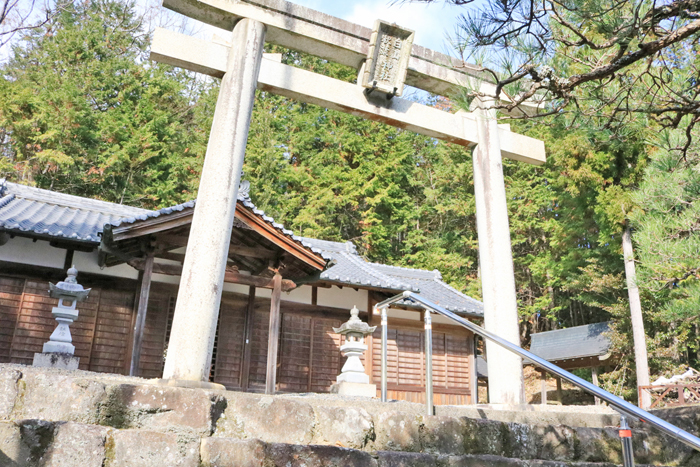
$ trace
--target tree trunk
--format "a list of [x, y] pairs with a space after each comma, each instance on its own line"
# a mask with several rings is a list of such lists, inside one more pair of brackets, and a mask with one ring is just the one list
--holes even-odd
[[[630, 305], [630, 309], [633, 332], [637, 382], [637, 386], [648, 386], [650, 383], [646, 342], [639, 291], [636, 282], [636, 273], [630, 227], [626, 226], [622, 237], [622, 241], [627, 285]], [[643, 391], [639, 402], [641, 409], [648, 409], [651, 403], [650, 395]]]

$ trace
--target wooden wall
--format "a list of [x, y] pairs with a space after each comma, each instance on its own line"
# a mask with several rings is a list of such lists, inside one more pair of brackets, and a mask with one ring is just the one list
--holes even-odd
[[[328, 392], [344, 362], [339, 350], [343, 339], [331, 330], [349, 318], [349, 311], [283, 301], [278, 362], [277, 390], [281, 392]], [[92, 282], [83, 278], [81, 284], [93, 288], [87, 300], [79, 304], [80, 316], [71, 329], [81, 370], [128, 374], [135, 314], [136, 282], [123, 280]], [[265, 386], [270, 299], [256, 298], [249, 304], [249, 296], [224, 292], [219, 319], [210, 380], [223, 384], [229, 389], [262, 392]], [[0, 362], [31, 364], [35, 352], [40, 352], [56, 325], [50, 311], [57, 301], [48, 296], [48, 280], [24, 276], [0, 275]], [[439, 404], [471, 404], [470, 381], [474, 337], [459, 327], [434, 325], [433, 350], [434, 403]], [[400, 320], [397, 324], [389, 324], [389, 398], [424, 403], [424, 336], [421, 323]], [[151, 289], [139, 364], [139, 377], [161, 378], [177, 292], [176, 286], [154, 283]], [[380, 388], [380, 328], [368, 340], [369, 349], [364, 362], [371, 379]], [[244, 342], [246, 334], [250, 336], [249, 343]], [[249, 368], [248, 375], [244, 377], [245, 368]]]
[[[95, 287], [85, 302], [79, 303], [80, 317], [71, 327], [76, 356], [80, 357], [80, 369], [102, 372], [124, 373], [126, 366], [126, 354], [130, 333], [134, 299], [133, 291], [126, 289], [113, 290]], [[0, 332], [0, 362], [32, 365], [34, 353], [42, 351], [42, 347], [56, 327], [56, 323], [51, 314], [52, 308], [57, 305], [57, 300], [49, 297], [49, 281], [40, 279], [0, 276], [0, 321], [2, 325]]]
[[[470, 380], [473, 350], [473, 335], [466, 331], [433, 325], [432, 340], [434, 405], [460, 405], [472, 403]], [[402, 319], [398, 325], [393, 325], [390, 319], [388, 332], [387, 359], [387, 398], [425, 403], [425, 335], [419, 321], [413, 323]], [[379, 387], [381, 383], [381, 331], [378, 326], [371, 340], [371, 380]]]

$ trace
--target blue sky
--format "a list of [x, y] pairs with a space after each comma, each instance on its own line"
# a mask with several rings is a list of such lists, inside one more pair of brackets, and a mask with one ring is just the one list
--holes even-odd
[[388, 0], [291, 0], [295, 3], [368, 27], [373, 27], [374, 21], [378, 19], [389, 21], [416, 31], [415, 43], [443, 53], [454, 55], [450, 48], [446, 39], [446, 34], [452, 34], [456, 25], [458, 16], [466, 8], [446, 4], [440, 0], [430, 4], [418, 2], [408, 2], [392, 5]]
[[[429, 4], [408, 1], [392, 5], [391, 0], [292, 0], [292, 2], [371, 28], [376, 19], [382, 19], [416, 31], [415, 43], [446, 54], [454, 56], [446, 37], [454, 31], [458, 16], [465, 8], [447, 4], [442, 0]], [[148, 7], [155, 17], [163, 15], [175, 19], [167, 10], [159, 8], [161, 0], [136, 0], [137, 8], [144, 12]], [[27, 12], [34, 6], [34, 17], [40, 13], [44, 3], [51, 0], [18, 0], [18, 11]], [[214, 31], [200, 24], [193, 29], [200, 32], [198, 36], [206, 39]], [[178, 29], [158, 19], [154, 19], [152, 26], [160, 25], [170, 29]], [[4, 60], [9, 52], [9, 47], [0, 47], [0, 63]], [[221, 31], [217, 30], [214, 34], [221, 35]]]

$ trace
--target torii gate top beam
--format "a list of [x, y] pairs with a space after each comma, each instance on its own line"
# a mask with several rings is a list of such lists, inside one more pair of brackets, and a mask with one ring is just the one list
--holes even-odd
[[[225, 30], [230, 31], [240, 18], [249, 18], [261, 22], [268, 27], [266, 41], [287, 48], [303, 52], [358, 69], [367, 57], [372, 30], [368, 28], [283, 0], [164, 0], [163, 6], [181, 14]], [[439, 95], [448, 96], [469, 83], [470, 78], [477, 78], [482, 84], [482, 91], [495, 94], [495, 85], [489, 82], [489, 77], [477, 67], [418, 45], [413, 45], [405, 84]]]
[[[367, 58], [372, 30], [283, 0], [164, 0], [164, 6], [182, 14], [218, 27], [232, 29], [236, 21], [246, 18], [265, 24], [267, 28], [266, 41], [360, 69]], [[475, 118], [467, 113], [453, 114], [397, 97], [390, 100], [368, 97], [362, 87], [263, 59], [257, 84], [258, 88], [310, 103], [378, 121], [436, 138], [470, 147], [477, 143]], [[412, 46], [405, 83], [441, 95], [449, 94], [470, 83], [478, 83], [482, 92], [493, 94], [496, 85], [485, 80], [477, 68], [417, 45]], [[221, 78], [225, 72], [229, 49], [226, 45], [203, 41], [181, 34], [157, 28], [151, 46], [151, 59]], [[498, 129], [502, 156], [537, 165], [545, 163], [544, 142], [509, 131], [508, 125], [501, 125]]]

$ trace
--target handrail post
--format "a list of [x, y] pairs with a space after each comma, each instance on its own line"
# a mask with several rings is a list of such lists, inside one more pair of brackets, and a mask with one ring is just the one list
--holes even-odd
[[622, 447], [623, 467], [635, 467], [634, 460], [631, 430], [627, 422], [627, 417], [621, 413], [620, 416], [620, 423], [619, 436], [621, 441]]
[[387, 399], [387, 342], [388, 336], [387, 311], [387, 307], [382, 307], [381, 310], [381, 401], [386, 403]]
[[430, 310], [425, 309], [424, 313], [425, 343], [425, 369], [426, 403], [427, 415], [432, 416], [434, 413], [433, 400], [433, 386], [432, 363], [432, 320]]

